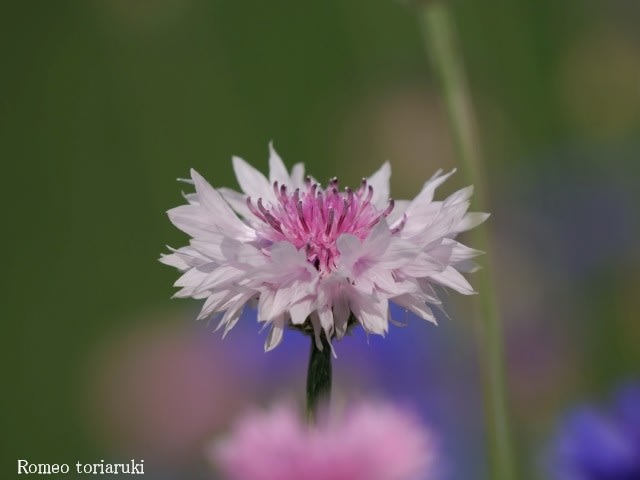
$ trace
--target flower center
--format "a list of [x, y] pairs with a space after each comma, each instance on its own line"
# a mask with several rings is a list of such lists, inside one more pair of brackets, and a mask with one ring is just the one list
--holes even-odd
[[264, 227], [260, 232], [265, 239], [272, 242], [287, 241], [293, 244], [298, 250], [305, 248], [308, 261], [318, 270], [325, 272], [335, 270], [335, 261], [338, 255], [336, 243], [339, 236], [346, 233], [354, 235], [362, 240], [366, 238], [373, 227], [393, 210], [394, 202], [390, 199], [385, 210], [381, 211], [372, 204], [373, 188], [364, 178], [356, 192], [347, 187], [342, 192], [338, 188], [338, 179], [333, 177], [325, 189], [307, 177], [304, 188], [289, 192], [286, 185], [281, 185], [276, 181], [273, 186], [277, 203], [265, 205], [260, 197], [255, 204], [251, 198], [247, 197], [247, 205], [253, 215], [261, 221]]

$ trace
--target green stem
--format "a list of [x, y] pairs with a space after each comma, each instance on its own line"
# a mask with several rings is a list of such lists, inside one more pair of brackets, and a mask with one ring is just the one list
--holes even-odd
[[[487, 198], [482, 168], [482, 163], [474, 113], [463, 64], [456, 42], [455, 31], [447, 5], [437, 0], [423, 5], [420, 12], [421, 23], [425, 42], [433, 67], [441, 86], [461, 170], [467, 182], [475, 185], [475, 207], [482, 211], [487, 209]], [[515, 476], [507, 409], [503, 344], [503, 335], [491, 276], [488, 233], [483, 225], [471, 232], [473, 245], [487, 253], [484, 257], [485, 267], [478, 272], [479, 295], [474, 299], [479, 360], [483, 383], [484, 401], [489, 457], [490, 479], [495, 480], [513, 480]]]
[[306, 391], [307, 401], [307, 416], [309, 423], [315, 423], [318, 413], [318, 409], [323, 405], [328, 402], [330, 398], [332, 379], [331, 348], [324, 334], [321, 335], [322, 350], [319, 349], [313, 336], [310, 336], [311, 342], [311, 349], [308, 367]]

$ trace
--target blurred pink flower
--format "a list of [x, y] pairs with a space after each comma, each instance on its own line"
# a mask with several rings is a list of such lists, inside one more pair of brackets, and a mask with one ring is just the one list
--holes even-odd
[[[143, 317], [134, 319], [139, 323], [105, 337], [87, 362], [88, 394], [87, 403], [91, 432], [117, 452], [135, 452], [157, 465], [163, 466], [186, 463], [199, 453], [202, 439], [228, 426], [228, 420], [244, 408], [250, 398], [257, 396], [256, 379], [242, 374], [239, 357], [223, 345], [212, 348], [211, 340], [195, 331], [186, 328], [181, 314], [150, 313], [154, 323]], [[236, 367], [232, 370], [227, 367], [230, 363]]]
[[387, 404], [365, 403], [354, 407], [342, 418], [333, 418], [317, 426], [311, 426], [300, 419], [295, 408], [281, 406], [269, 412], [255, 412], [244, 417], [236, 425], [228, 438], [212, 445], [208, 452], [209, 460], [230, 480], [405, 480], [433, 478], [436, 461], [435, 442], [430, 432], [424, 428], [416, 417], [408, 412]]
[[393, 302], [432, 322], [435, 318], [430, 306], [441, 303], [432, 286], [441, 285], [465, 294], [475, 293], [461, 272], [473, 271], [472, 258], [480, 253], [457, 242], [455, 236], [483, 222], [489, 214], [468, 211], [472, 187], [461, 189], [442, 201], [433, 201], [435, 191], [453, 172], [443, 175], [440, 170], [427, 182], [414, 200], [393, 201], [389, 196], [390, 165], [386, 163], [356, 189], [340, 190], [336, 177], [324, 188], [312, 177], [304, 175], [304, 165], [296, 164], [289, 173], [271, 145], [268, 178], [240, 158], [234, 157], [233, 166], [243, 194], [226, 188], [215, 189], [193, 169], [189, 182], [195, 186], [195, 193], [185, 195], [188, 204], [168, 210], [169, 219], [192, 238], [190, 244], [161, 257], [161, 261], [184, 272], [174, 285], [182, 288], [174, 295], [205, 300], [199, 318], [218, 316], [226, 334], [235, 325], [246, 303], [257, 300], [258, 320], [272, 327], [264, 348], [269, 350], [280, 344], [285, 326], [292, 325], [314, 332], [318, 348], [322, 349], [320, 336], [323, 331], [327, 339], [342, 338], [351, 324], [357, 322], [369, 333], [385, 335], [389, 322], [389, 302]]

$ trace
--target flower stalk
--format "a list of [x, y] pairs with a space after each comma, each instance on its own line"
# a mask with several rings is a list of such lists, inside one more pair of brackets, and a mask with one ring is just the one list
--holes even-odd
[[[418, 7], [423, 36], [432, 65], [441, 87], [459, 163], [466, 181], [476, 186], [475, 207], [485, 212], [488, 206], [482, 168], [482, 163], [474, 112], [463, 63], [456, 41], [456, 36], [448, 5], [442, 1], [424, 2]], [[511, 480], [516, 477], [508, 421], [505, 380], [505, 372], [502, 330], [491, 276], [488, 233], [483, 225], [471, 232], [474, 244], [480, 249], [485, 251], [485, 267], [478, 272], [478, 288], [480, 293], [474, 301], [479, 359], [483, 384], [484, 404], [489, 455], [490, 478], [494, 480]]]
[[318, 411], [321, 406], [329, 402], [330, 398], [332, 381], [331, 348], [324, 334], [320, 335], [322, 350], [319, 349], [313, 335], [310, 336], [311, 340], [311, 348], [308, 367], [306, 391], [307, 409], [307, 419], [310, 424], [315, 423], [318, 415]]

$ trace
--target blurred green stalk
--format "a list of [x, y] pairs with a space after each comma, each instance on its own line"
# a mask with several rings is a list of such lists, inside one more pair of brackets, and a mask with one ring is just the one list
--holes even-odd
[[[446, 2], [432, 1], [422, 4], [419, 13], [423, 35], [432, 64], [441, 86], [458, 159], [465, 180], [475, 186], [475, 206], [477, 210], [486, 211], [487, 201], [480, 150], [473, 108], [460, 53], [456, 43], [456, 32]], [[505, 372], [502, 330], [491, 275], [488, 236], [485, 225], [471, 231], [473, 247], [487, 252], [484, 258], [486, 266], [479, 271], [477, 278], [480, 293], [474, 300], [476, 334], [483, 387], [490, 474], [490, 480], [515, 480], [514, 464], [506, 404]]]
[[318, 348], [313, 334], [309, 335], [311, 342], [311, 348], [308, 366], [306, 391], [307, 407], [307, 419], [310, 424], [316, 423], [319, 408], [327, 405], [330, 400], [332, 383], [331, 347], [324, 333], [321, 334], [322, 350]]

